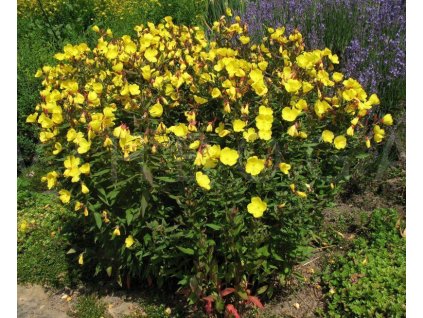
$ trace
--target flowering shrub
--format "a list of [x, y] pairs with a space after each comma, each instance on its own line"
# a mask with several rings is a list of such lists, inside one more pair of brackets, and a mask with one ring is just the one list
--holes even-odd
[[[341, 182], [342, 167], [385, 138], [385, 127], [393, 123], [390, 113], [381, 118], [367, 117], [368, 111], [380, 103], [376, 95], [368, 95], [357, 81], [332, 70], [339, 58], [328, 49], [305, 52], [302, 35], [297, 31], [285, 36], [283, 28], [270, 29], [259, 45], [251, 45], [246, 26], [237, 17], [232, 25], [224, 16], [213, 24], [213, 37], [208, 41], [200, 28], [175, 25], [168, 16], [159, 25], [136, 26], [137, 37], [114, 38], [111, 31], [92, 27], [99, 35], [98, 44], [92, 50], [87, 44], [67, 45], [55, 55], [58, 65], [44, 67], [35, 75], [42, 78], [41, 102], [26, 120], [41, 126], [39, 137], [52, 158], [52, 169], [43, 178], [49, 189], [57, 189], [61, 201], [74, 209], [81, 219], [80, 244], [76, 259], [81, 266], [96, 265], [96, 274], [102, 272], [128, 285], [135, 278], [159, 285], [177, 283], [192, 304], [201, 303], [207, 313], [224, 311], [226, 304], [237, 298], [261, 306], [257, 295], [271, 295], [275, 280], [283, 281], [293, 263], [299, 260], [320, 220], [320, 210], [328, 201]], [[238, 310], [230, 303], [226, 309], [233, 314]]]

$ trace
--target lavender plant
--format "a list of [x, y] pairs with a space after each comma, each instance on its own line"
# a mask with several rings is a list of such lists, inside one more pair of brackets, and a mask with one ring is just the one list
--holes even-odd
[[405, 96], [405, 12], [406, 8], [405, 1], [399, 0], [298, 0], [251, 0], [247, 4], [244, 12], [239, 13], [248, 24], [250, 33], [257, 39], [264, 35], [266, 25], [285, 26], [289, 32], [296, 28], [304, 34], [306, 47], [321, 48], [328, 47], [340, 56], [342, 62], [339, 66], [340, 70], [349, 76], [357, 78], [368, 90], [378, 92], [385, 107], [391, 111], [401, 110]]

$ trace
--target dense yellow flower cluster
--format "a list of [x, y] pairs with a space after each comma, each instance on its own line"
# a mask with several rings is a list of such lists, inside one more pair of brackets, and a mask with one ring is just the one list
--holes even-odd
[[[342, 73], [332, 72], [339, 58], [328, 49], [305, 52], [301, 34], [297, 31], [284, 36], [284, 28], [268, 29], [268, 35], [258, 44], [251, 45], [246, 26], [237, 18], [231, 25], [224, 17], [213, 25], [216, 40], [209, 40], [200, 28], [175, 25], [169, 16], [161, 23], [136, 26], [137, 38], [126, 36], [114, 39], [110, 30], [93, 29], [99, 36], [97, 46], [91, 50], [86, 44], [68, 45], [54, 57], [60, 62], [55, 66], [45, 66], [35, 74], [43, 79], [42, 101], [26, 121], [39, 124], [41, 142], [51, 145], [51, 153], [64, 159], [63, 167], [47, 174], [43, 179], [51, 189], [59, 184], [58, 180], [70, 179], [71, 183], [79, 183], [79, 188], [60, 189], [60, 198], [66, 204], [75, 198], [79, 208], [85, 206], [84, 214], [89, 214], [83, 201], [90, 191], [86, 185], [90, 177], [90, 155], [100, 151], [117, 148], [128, 162], [132, 154], [141, 149], [150, 149], [153, 155], [162, 147], [172, 147], [176, 141], [184, 145], [186, 153], [174, 160], [192, 160], [192, 174], [201, 189], [208, 191], [213, 189], [213, 182], [206, 173], [221, 164], [230, 169], [239, 169], [256, 178], [270, 170], [276, 170], [279, 177], [288, 178], [296, 166], [279, 158], [271, 161], [272, 151], [265, 152], [271, 140], [299, 143], [312, 139], [333, 145], [327, 151], [338, 151], [348, 147], [349, 139], [357, 137], [356, 131], [365, 126], [369, 111], [380, 102], [375, 94], [369, 97], [357, 81], [350, 78], [344, 80]], [[370, 146], [370, 138], [378, 143], [384, 138], [385, 132], [380, 125], [393, 125], [392, 116], [388, 114], [376, 123], [366, 137], [361, 136], [362, 145]], [[260, 218], [268, 206], [259, 197], [253, 196], [247, 211]], [[301, 198], [307, 198], [306, 192], [296, 191], [294, 184], [292, 191]], [[248, 154], [237, 148], [240, 143], [245, 143]], [[130, 239], [125, 245], [132, 246]]]

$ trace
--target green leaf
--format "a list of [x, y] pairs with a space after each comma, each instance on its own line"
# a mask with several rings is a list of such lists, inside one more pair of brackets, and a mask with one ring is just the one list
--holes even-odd
[[165, 176], [158, 176], [160, 177], [155, 177], [155, 179], [162, 181], [171, 183], [176, 182], [176, 179]]
[[260, 256], [269, 257], [270, 255], [270, 254], [268, 250], [268, 245], [266, 245], [262, 247], [257, 250], [257, 252]]
[[102, 225], [102, 221], [101, 216], [98, 212], [94, 212], [94, 216], [96, 224], [99, 229], [101, 229]]
[[126, 219], [128, 227], [130, 225], [132, 220], [133, 220], [133, 216], [132, 212], [128, 209], [127, 211], [126, 209]]
[[144, 164], [142, 169], [143, 173], [143, 174], [148, 183], [152, 186], [153, 186], [153, 176], [151, 170], [145, 165]]
[[215, 308], [217, 312], [222, 313], [224, 309], [224, 304], [223, 300], [219, 297], [218, 299], [217, 297], [215, 304]]
[[76, 253], [76, 250], [72, 248], [70, 249], [69, 250], [66, 254], [72, 254]]
[[148, 205], [147, 201], [143, 192], [141, 199], [141, 214], [144, 219], [145, 212]]
[[217, 230], [221, 230], [222, 228], [222, 226], [215, 224], [213, 224], [209, 223], [211, 224], [206, 224], [204, 225], [212, 229]]
[[364, 159], [369, 157], [371, 155], [368, 153], [362, 153], [357, 155], [356, 154], [356, 159]]
[[268, 289], [268, 285], [265, 285], [261, 287], [257, 290], [257, 295], [263, 294]]
[[239, 290], [235, 292], [243, 299], [246, 300], [248, 300], [248, 294], [244, 291]]
[[112, 268], [110, 265], [106, 270], [108, 276], [111, 277], [112, 272]]
[[176, 246], [180, 251], [186, 254], [190, 255], [194, 255], [194, 250], [190, 248], [186, 248], [178, 246]]

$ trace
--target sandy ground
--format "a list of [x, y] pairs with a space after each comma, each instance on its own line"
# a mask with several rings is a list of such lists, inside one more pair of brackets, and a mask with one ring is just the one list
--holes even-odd
[[[78, 295], [73, 293], [71, 297], [64, 292], [54, 293], [45, 290], [42, 286], [36, 285], [18, 285], [17, 292], [17, 318], [66, 318], [71, 317], [67, 314], [72, 311], [72, 307], [75, 303]], [[124, 301], [121, 297], [108, 295], [100, 298], [101, 301], [105, 303], [108, 311], [108, 315], [104, 317], [119, 318], [128, 315], [136, 311], [140, 311], [139, 306], [133, 302]]]

